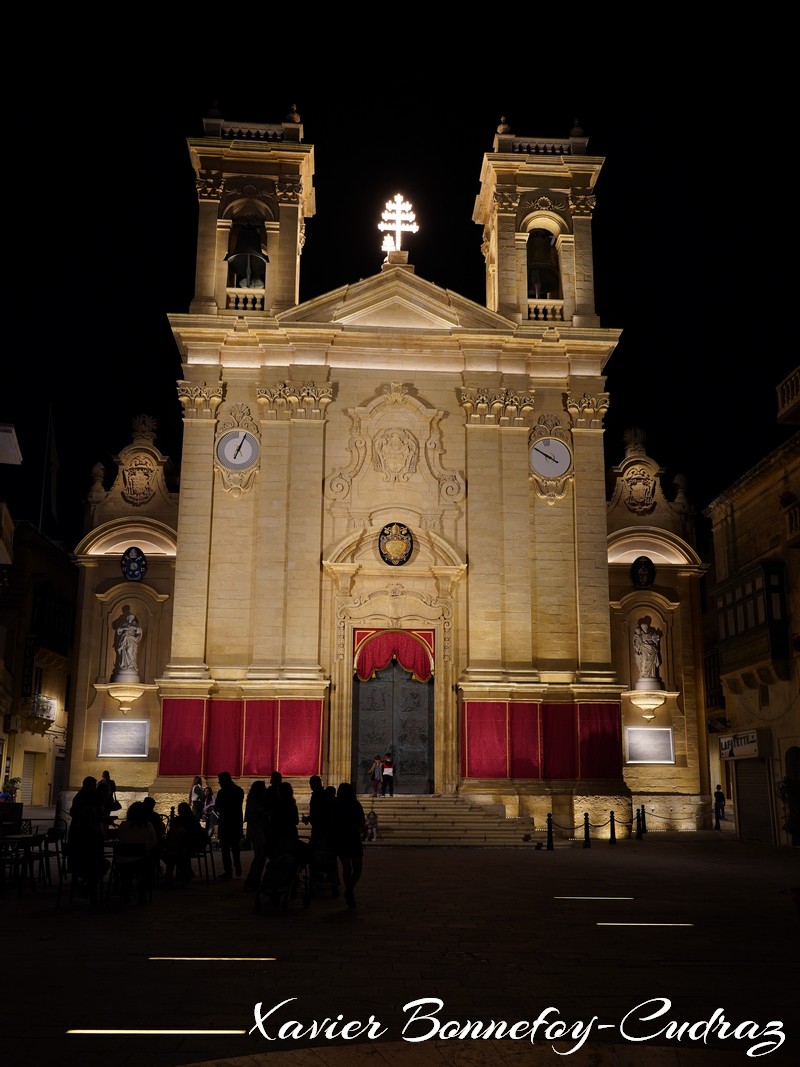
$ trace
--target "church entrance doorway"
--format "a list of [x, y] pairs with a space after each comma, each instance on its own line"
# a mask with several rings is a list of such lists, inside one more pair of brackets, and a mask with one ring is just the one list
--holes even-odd
[[368, 771], [376, 755], [392, 754], [395, 765], [395, 794], [428, 794], [433, 792], [434, 769], [433, 700], [433, 681], [420, 682], [394, 659], [390, 664], [365, 682], [355, 676], [353, 696], [353, 728], [352, 779], [359, 792], [371, 792], [372, 786], [368, 779]]

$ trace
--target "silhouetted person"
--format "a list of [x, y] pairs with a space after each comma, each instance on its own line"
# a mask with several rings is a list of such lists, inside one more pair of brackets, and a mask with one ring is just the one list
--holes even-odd
[[722, 830], [719, 824], [721, 819], [724, 820], [725, 816], [725, 795], [720, 784], [717, 784], [714, 794], [714, 830]]
[[172, 883], [173, 873], [179, 883], [187, 883], [193, 876], [191, 865], [192, 856], [205, 847], [205, 839], [206, 833], [201, 824], [194, 814], [188, 802], [181, 802], [178, 806], [176, 815], [166, 832], [164, 856], [166, 868], [166, 879], [168, 884]]
[[269, 800], [268, 789], [264, 780], [256, 780], [252, 784], [248, 793], [245, 806], [246, 835], [253, 849], [253, 858], [245, 882], [245, 889], [250, 890], [257, 890], [260, 884], [268, 854], [269, 829], [268, 812]]
[[334, 813], [334, 836], [336, 851], [341, 865], [347, 905], [353, 909], [356, 905], [354, 889], [361, 876], [363, 865], [363, 850], [362, 833], [366, 822], [363, 808], [351, 783], [342, 782], [338, 788]]
[[120, 894], [123, 904], [129, 901], [134, 881], [138, 884], [138, 903], [144, 903], [151, 883], [158, 855], [156, 834], [147, 807], [143, 801], [134, 801], [128, 809], [126, 819], [120, 823], [117, 841], [124, 845], [142, 845], [146, 852], [142, 857], [128, 856], [117, 852], [116, 863], [120, 881]]
[[224, 871], [220, 877], [225, 880], [232, 879], [234, 868], [237, 879], [242, 873], [241, 867], [240, 848], [243, 830], [243, 814], [244, 792], [242, 788], [233, 782], [230, 772], [222, 771], [218, 777], [220, 787], [215, 798], [215, 809], [218, 820], [218, 836]]
[[100, 820], [100, 812], [94, 802], [79, 802], [77, 809], [74, 801], [69, 813], [73, 819], [69, 825], [66, 850], [69, 870], [78, 889], [88, 897], [93, 904], [97, 904], [97, 887], [111, 865], [105, 854], [105, 837]]

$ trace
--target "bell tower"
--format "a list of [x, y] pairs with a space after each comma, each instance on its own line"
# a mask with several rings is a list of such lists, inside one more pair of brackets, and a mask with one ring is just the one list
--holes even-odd
[[299, 303], [299, 274], [305, 219], [315, 214], [313, 147], [303, 144], [303, 127], [293, 107], [283, 124], [227, 123], [215, 109], [204, 120], [205, 137], [187, 139], [195, 175], [199, 207], [195, 289], [190, 313], [206, 314], [266, 312], [274, 314]]
[[595, 308], [591, 221], [594, 204], [593, 189], [603, 164], [603, 158], [586, 155], [588, 140], [576, 122], [567, 139], [516, 137], [503, 117], [494, 139], [493, 152], [485, 154], [481, 174], [481, 189], [476, 199], [472, 220], [484, 227], [483, 249], [486, 267], [486, 307], [518, 323], [533, 322], [557, 326], [596, 327], [600, 324]]

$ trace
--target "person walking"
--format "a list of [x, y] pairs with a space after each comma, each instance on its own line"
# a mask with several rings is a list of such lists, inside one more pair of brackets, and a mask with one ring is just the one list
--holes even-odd
[[382, 784], [381, 791], [383, 796], [389, 795], [393, 798], [394, 792], [394, 785], [395, 765], [391, 753], [387, 753], [382, 763]]
[[721, 830], [720, 821], [725, 819], [725, 804], [726, 798], [720, 784], [717, 784], [714, 794], [714, 830]]
[[240, 849], [243, 830], [243, 816], [244, 790], [233, 781], [230, 772], [224, 771], [218, 774], [219, 789], [215, 799], [215, 809], [218, 820], [218, 837], [224, 870], [220, 878], [229, 881], [233, 876], [234, 868], [237, 879], [242, 875]]
[[350, 783], [343, 782], [338, 787], [334, 812], [334, 837], [337, 855], [341, 865], [347, 906], [352, 909], [356, 907], [354, 889], [360, 878], [363, 867], [363, 845], [362, 834], [366, 824], [365, 813], [353, 787]]
[[368, 776], [372, 786], [372, 793], [373, 797], [377, 797], [381, 788], [382, 782], [383, 766], [380, 754], [376, 754], [372, 764], [369, 769]]

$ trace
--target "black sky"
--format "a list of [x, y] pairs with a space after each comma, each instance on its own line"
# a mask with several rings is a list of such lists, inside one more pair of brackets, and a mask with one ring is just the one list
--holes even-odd
[[[182, 420], [174, 383], [183, 375], [166, 315], [187, 310], [193, 294], [197, 201], [185, 138], [202, 135], [202, 118], [216, 99], [226, 119], [279, 122], [296, 102], [307, 143], [315, 146], [316, 216], [308, 220], [301, 264], [301, 301], [379, 272], [383, 258], [378, 223], [386, 201], [399, 192], [412, 201], [421, 231], [403, 241], [418, 276], [484, 304], [481, 228], [471, 221], [483, 155], [490, 150], [501, 114], [517, 135], [567, 137], [576, 117], [589, 139], [588, 152], [606, 159], [597, 187], [593, 229], [597, 309], [603, 326], [623, 330], [621, 341], [605, 368], [611, 404], [604, 426], [607, 464], [622, 460], [624, 430], [636, 426], [646, 431], [648, 451], [664, 468], [667, 493], [675, 473], [687, 475], [689, 500], [698, 511], [792, 432], [776, 424], [776, 387], [797, 364], [796, 347], [782, 339], [780, 320], [756, 297], [765, 277], [741, 228], [729, 224], [724, 203], [736, 197], [735, 167], [720, 175], [709, 163], [721, 140], [695, 99], [684, 104], [658, 96], [656, 75], [601, 92], [561, 80], [569, 89], [543, 94], [521, 76], [480, 77], [468, 64], [446, 61], [440, 70], [430, 53], [410, 59], [403, 78], [376, 77], [354, 58], [336, 80], [256, 73], [224, 78], [218, 70], [161, 80], [143, 65], [132, 79], [111, 70], [103, 86], [103, 110], [59, 113], [59, 131], [40, 149], [31, 141], [33, 183], [39, 191], [38, 244], [48, 242], [46, 286], [32, 286], [36, 271], [19, 271], [20, 329], [7, 357], [7, 378], [0, 392], [0, 422], [15, 424], [24, 460], [22, 468], [0, 467], [0, 493], [16, 519], [29, 519], [73, 549], [82, 532], [82, 505], [98, 460], [113, 474], [112, 457], [130, 441], [131, 419], [144, 412], [158, 419], [158, 446], [179, 464]], [[59, 462], [57, 524], [49, 515], [49, 489], [42, 494], [48, 409], [52, 408]]]

